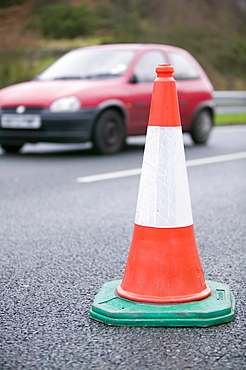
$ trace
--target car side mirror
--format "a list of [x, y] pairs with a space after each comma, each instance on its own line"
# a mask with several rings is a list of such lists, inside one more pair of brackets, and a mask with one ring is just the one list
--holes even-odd
[[134, 74], [133, 74], [129, 81], [129, 82], [134, 84], [137, 83], [138, 83], [138, 79], [136, 75]]

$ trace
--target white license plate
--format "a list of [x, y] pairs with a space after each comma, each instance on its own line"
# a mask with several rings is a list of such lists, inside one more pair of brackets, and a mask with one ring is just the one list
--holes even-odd
[[1, 127], [5, 128], [22, 129], [37, 129], [41, 127], [41, 120], [39, 115], [23, 114], [19, 115], [15, 114], [3, 114], [2, 116], [1, 123]]

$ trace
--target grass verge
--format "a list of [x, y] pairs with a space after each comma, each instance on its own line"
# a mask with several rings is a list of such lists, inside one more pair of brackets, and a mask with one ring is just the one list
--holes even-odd
[[224, 114], [215, 116], [215, 125], [222, 125], [239, 124], [246, 124], [246, 113], [242, 113], [238, 114], [228, 114], [224, 115]]

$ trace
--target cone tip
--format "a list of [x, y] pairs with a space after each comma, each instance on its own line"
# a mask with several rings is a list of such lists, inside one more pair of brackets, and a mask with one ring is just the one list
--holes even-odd
[[174, 71], [174, 69], [172, 65], [170, 64], [159, 64], [156, 68], [156, 72], [158, 77], [172, 77], [172, 75]]

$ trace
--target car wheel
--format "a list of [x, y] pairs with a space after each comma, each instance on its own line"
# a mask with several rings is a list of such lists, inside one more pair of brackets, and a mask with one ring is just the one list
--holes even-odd
[[205, 144], [207, 141], [210, 135], [211, 131], [213, 127], [213, 120], [212, 115], [209, 110], [203, 110], [196, 116], [191, 128], [191, 136], [193, 140], [196, 144]]
[[4, 150], [5, 151], [11, 153], [18, 153], [20, 149], [21, 149], [24, 144], [15, 145], [1, 144], [1, 146]]
[[93, 136], [93, 142], [95, 151], [99, 154], [110, 154], [118, 152], [123, 148], [125, 141], [125, 136], [126, 138], [124, 123], [121, 115], [115, 110], [110, 109], [103, 112], [99, 117], [96, 123]]

